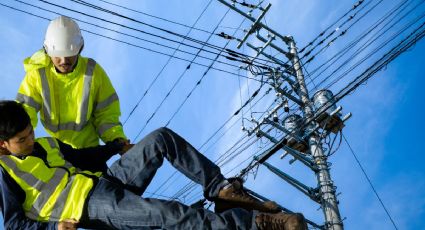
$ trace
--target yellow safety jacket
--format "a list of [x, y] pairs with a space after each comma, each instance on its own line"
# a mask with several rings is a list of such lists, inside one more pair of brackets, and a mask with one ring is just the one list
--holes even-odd
[[22, 189], [25, 193], [25, 200], [22, 205], [26, 216], [30, 219], [43, 222], [50, 221], [60, 221], [72, 218], [78, 221], [82, 215], [85, 202], [88, 195], [94, 184], [93, 178], [99, 177], [103, 174], [101, 172], [93, 173], [89, 171], [83, 171], [73, 166], [65, 160], [59, 149], [58, 142], [53, 138], [46, 137], [35, 140], [47, 151], [47, 161], [45, 162], [40, 158], [29, 155], [22, 159], [12, 155], [8, 155], [0, 156], [0, 164], [5, 170]]
[[24, 60], [24, 66], [26, 71], [26, 75], [19, 88], [16, 100], [22, 103], [25, 109], [30, 116], [33, 127], [36, 127], [38, 119], [36, 114], [40, 111], [40, 119], [47, 132], [52, 136], [76, 148], [82, 148], [96, 146], [99, 144], [99, 137], [105, 142], [111, 141], [117, 138], [126, 138], [124, 134], [122, 125], [119, 121], [119, 116], [121, 115], [118, 97], [108, 77], [100, 65], [96, 64], [95, 60], [79, 56], [77, 64], [73, 72], [66, 74], [58, 73], [50, 59], [44, 51], [40, 50], [30, 57]]

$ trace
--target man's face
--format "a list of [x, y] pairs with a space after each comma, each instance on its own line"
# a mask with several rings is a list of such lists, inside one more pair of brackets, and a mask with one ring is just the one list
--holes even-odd
[[74, 69], [76, 65], [78, 59], [78, 55], [74, 56], [68, 57], [51, 57], [51, 59], [55, 67], [58, 72], [64, 74], [71, 73]]
[[17, 155], [27, 155], [32, 153], [34, 145], [34, 133], [32, 125], [30, 124], [22, 131], [18, 133], [13, 137], [6, 141], [0, 141], [0, 146], [5, 149], [6, 149], [11, 153]]

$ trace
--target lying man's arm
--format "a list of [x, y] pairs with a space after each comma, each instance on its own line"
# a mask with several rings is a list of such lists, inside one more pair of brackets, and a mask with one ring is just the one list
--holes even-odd
[[3, 215], [4, 225], [4, 229], [20, 229], [35, 230], [44, 229], [48, 230], [52, 229], [53, 230], [57, 229], [58, 222], [38, 222], [30, 219], [26, 217], [22, 205], [25, 199], [25, 193], [16, 183], [6, 172], [1, 166], [0, 169], [0, 208]]
[[124, 148], [124, 144], [119, 142], [109, 142], [105, 145], [101, 145], [94, 147], [85, 148], [79, 149], [75, 149], [71, 146], [64, 143], [58, 140], [59, 146], [64, 158], [68, 161], [74, 166], [84, 170], [88, 170], [94, 172], [100, 171], [105, 172], [106, 170], [106, 163], [111, 157], [119, 152]]

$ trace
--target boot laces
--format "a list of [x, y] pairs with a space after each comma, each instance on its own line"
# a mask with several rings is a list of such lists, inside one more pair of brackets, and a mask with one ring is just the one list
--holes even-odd
[[275, 230], [281, 229], [285, 222], [284, 220], [278, 217], [275, 216], [277, 215], [267, 214], [260, 214], [256, 217], [256, 221], [258, 226], [260, 230], [272, 230], [277, 229]]

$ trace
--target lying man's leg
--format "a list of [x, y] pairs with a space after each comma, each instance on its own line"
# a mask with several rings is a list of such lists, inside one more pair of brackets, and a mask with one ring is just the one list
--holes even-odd
[[265, 212], [278, 212], [279, 210], [276, 204], [272, 202], [262, 202], [254, 198], [243, 191], [241, 184], [234, 181], [229, 183], [220, 172], [220, 168], [200, 153], [186, 141], [181, 137], [168, 128], [160, 128], [148, 135], [127, 152], [116, 162], [112, 165], [108, 171], [108, 175], [117, 178], [131, 190], [137, 194], [142, 195], [154, 176], [156, 171], [162, 164], [164, 157], [178, 170], [193, 181], [201, 185], [203, 188], [206, 198], [217, 202], [221, 208], [219, 211], [224, 211], [229, 208], [236, 207], [241, 207], [250, 210], [257, 210]]
[[80, 221], [79, 227], [99, 229], [150, 229], [154, 228], [163, 229], [261, 229], [278, 230], [287, 229], [300, 230], [304, 229], [304, 221], [302, 215], [291, 215], [282, 213], [274, 214], [260, 213], [256, 211], [249, 211], [242, 209], [231, 209], [218, 214], [205, 209], [197, 209], [187, 206], [175, 201], [168, 201], [156, 199], [144, 199], [139, 196], [104, 178], [101, 178], [97, 184], [87, 202], [87, 210]]

